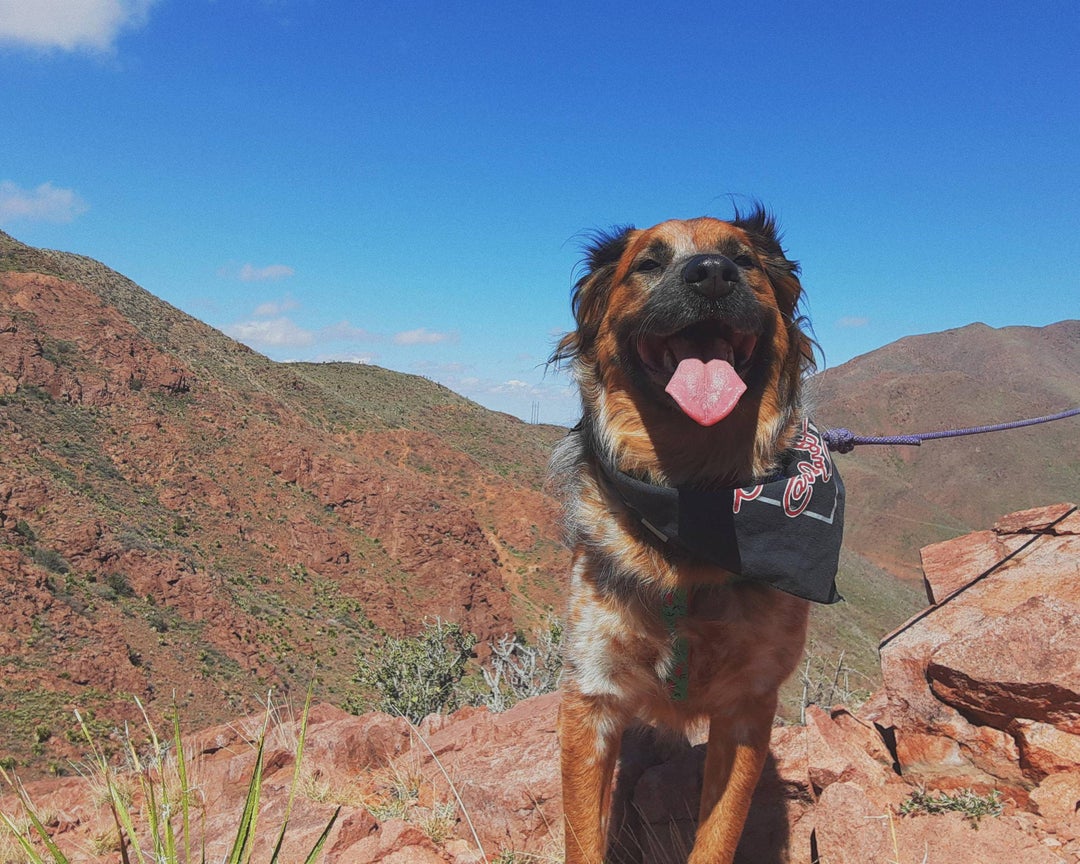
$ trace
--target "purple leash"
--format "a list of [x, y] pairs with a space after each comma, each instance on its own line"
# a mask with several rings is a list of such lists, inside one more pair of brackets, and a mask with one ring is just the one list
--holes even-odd
[[859, 445], [904, 445], [919, 446], [923, 441], [964, 436], [1025, 427], [1080, 415], [1080, 407], [1051, 415], [993, 425], [906, 435], [871, 437], [856, 435], [846, 428], [840, 428], [823, 431], [822, 436], [831, 452], [847, 453]]

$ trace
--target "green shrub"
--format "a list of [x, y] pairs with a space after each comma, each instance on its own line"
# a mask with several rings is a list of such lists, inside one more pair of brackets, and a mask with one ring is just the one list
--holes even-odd
[[106, 585], [111, 589], [119, 596], [133, 596], [134, 592], [129, 583], [126, 574], [114, 571], [106, 575], [104, 580]]
[[997, 790], [981, 795], [970, 789], [959, 790], [951, 794], [945, 792], [929, 793], [920, 789], [912, 793], [906, 801], [901, 804], [899, 811], [901, 815], [909, 815], [917, 813], [936, 814], [951, 812], [959, 812], [971, 820], [973, 827], [977, 827], [979, 820], [984, 816], [998, 816], [1003, 812], [1004, 806], [1001, 800], [1001, 793]]
[[360, 651], [357, 656], [358, 668], [353, 680], [372, 701], [352, 700], [350, 707], [354, 710], [376, 709], [401, 715], [416, 723], [430, 713], [452, 710], [459, 706], [461, 699], [457, 689], [477, 641], [477, 636], [462, 630], [460, 625], [437, 619], [416, 636], [401, 638], [386, 636], [380, 645], [368, 652]]
[[39, 547], [35, 547], [32, 553], [32, 558], [35, 563], [57, 574], [67, 574], [70, 570], [70, 565], [56, 550]]
[[151, 609], [146, 615], [147, 622], [152, 629], [159, 634], [169, 631], [169, 623], [164, 613], [156, 609]]

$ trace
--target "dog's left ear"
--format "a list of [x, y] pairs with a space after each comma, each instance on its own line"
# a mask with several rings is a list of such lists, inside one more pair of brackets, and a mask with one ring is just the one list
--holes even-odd
[[788, 258], [782, 244], [782, 237], [775, 217], [756, 201], [749, 214], [741, 214], [736, 210], [733, 224], [745, 231], [753, 241], [760, 255], [774, 290], [780, 310], [787, 324], [789, 340], [795, 348], [792, 376], [796, 377], [814, 369], [816, 365], [814, 355], [815, 341], [802, 329], [807, 320], [798, 310], [803, 291], [799, 277], [800, 268], [798, 262]]
[[789, 259], [782, 246], [782, 238], [775, 217], [758, 202], [750, 212], [744, 215], [736, 211], [733, 224], [745, 231], [753, 241], [776, 291], [781, 310], [785, 317], [794, 317], [802, 292], [802, 288], [798, 278], [800, 270], [798, 262]]
[[577, 327], [560, 340], [548, 361], [549, 365], [557, 366], [562, 362], [575, 359], [591, 348], [605, 312], [612, 279], [619, 261], [628, 244], [630, 236], [634, 230], [633, 226], [619, 226], [606, 231], [593, 234], [584, 249], [586, 271], [575, 284], [572, 295], [572, 307]]

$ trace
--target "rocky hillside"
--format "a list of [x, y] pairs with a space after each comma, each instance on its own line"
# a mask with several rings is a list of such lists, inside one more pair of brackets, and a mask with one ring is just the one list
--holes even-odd
[[[980, 324], [934, 334], [907, 337], [821, 374], [815, 380], [816, 416], [830, 427], [846, 427], [861, 435], [891, 435], [980, 426], [1055, 413], [1080, 406], [1080, 319], [1041, 327], [1009, 327], [996, 329]], [[928, 442], [920, 447], [861, 447], [838, 458], [850, 495], [844, 545], [881, 568], [917, 579], [918, 551], [922, 546], [980, 528], [1001, 513], [1035, 506], [1044, 501], [1072, 498], [1080, 487], [1080, 421], [1079, 417], [1040, 426], [972, 437]]]
[[[809, 706], [805, 725], [774, 728], [772, 749], [736, 860], [742, 864], [1015, 861], [1027, 864], [1079, 864], [1080, 852], [1080, 606], [1074, 582], [1080, 551], [1080, 514], [1072, 504], [1006, 516], [989, 530], [924, 549], [928, 590], [935, 603], [889, 637], [882, 645], [884, 685], [864, 706]], [[325, 847], [325, 861], [430, 864], [559, 860], [561, 811], [556, 732], [557, 694], [526, 701], [502, 715], [468, 708], [448, 717], [433, 716], [411, 729], [403, 719], [374, 713], [354, 718], [324, 704], [312, 710], [300, 786], [285, 855], [300, 861], [340, 805], [341, 811]], [[615, 799], [613, 861], [678, 864], [691, 844], [704, 759], [704, 743], [661, 746], [648, 734], [626, 740]], [[188, 739], [211, 858], [228, 850], [254, 760], [254, 719], [207, 730]], [[118, 861], [109, 815], [82, 778], [31, 784], [38, 811], [48, 814], [54, 838], [77, 861]], [[272, 737], [265, 756], [264, 804], [257, 860], [271, 849], [293, 778], [298, 728], [288, 721]], [[12, 795], [0, 800], [0, 813], [19, 809]]]
[[45, 767], [74, 755], [71, 710], [76, 704], [104, 722], [132, 716], [134, 694], [158, 712], [174, 701], [208, 720], [252, 709], [269, 687], [304, 690], [314, 677], [320, 697], [344, 703], [357, 652], [378, 632], [416, 631], [425, 616], [444, 616], [484, 637], [528, 627], [559, 599], [556, 577], [568, 564], [557, 538], [555, 504], [541, 489], [548, 452], [563, 430], [531, 426], [482, 408], [426, 380], [361, 365], [277, 365], [169, 306], [97, 262], [74, 255], [30, 249], [0, 234], [0, 599], [5, 611], [0, 636], [0, 752]]
[[[356, 657], [379, 633], [415, 633], [426, 616], [448, 617], [483, 637], [525, 629], [561, 604], [568, 557], [558, 542], [555, 502], [542, 490], [547, 456], [563, 429], [529, 425], [480, 407], [427, 380], [358, 364], [276, 364], [156, 298], [118, 273], [86, 257], [30, 248], [0, 232], [0, 600], [6, 611], [0, 638], [0, 762], [15, 761], [25, 775], [63, 769], [82, 745], [71, 715], [76, 706], [103, 730], [135, 718], [134, 695], [158, 717], [173, 704], [211, 722], [254, 708], [270, 687], [289, 694], [315, 681], [317, 696], [342, 707], [352, 696]], [[838, 578], [847, 603], [814, 611], [810, 666], [844, 662], [858, 690], [877, 686], [876, 641], [920, 606], [921, 589], [892, 575], [915, 566], [918, 543], [963, 532], [978, 515], [957, 506], [957, 517], [943, 515], [954, 499], [1005, 509], [1026, 505], [1034, 493], [1076, 484], [1076, 444], [1062, 429], [1017, 434], [1025, 444], [1012, 462], [972, 460], [970, 467], [928, 490], [922, 459], [946, 460], [970, 447], [1002, 447], [996, 440], [888, 453], [859, 451], [840, 458], [849, 487], [849, 539]], [[918, 363], [948, 352], [915, 339], [846, 364], [822, 378], [822, 422], [874, 431], [896, 428], [890, 413], [901, 403], [932, 426], [970, 419], [946, 412], [963, 399], [937, 395]], [[995, 355], [1013, 370], [1043, 366], [1047, 410], [1076, 387], [1076, 321], [1040, 330], [1017, 330], [1005, 348], [987, 327], [954, 334], [948, 345], [963, 344], [986, 392]], [[785, 691], [787, 706], [798, 705], [803, 684], [797, 677]], [[1031, 407], [1018, 396], [1001, 413], [1028, 414]], [[905, 400], [883, 404], [892, 380]], [[985, 483], [990, 468], [1009, 483]], [[1050, 452], [1072, 454], [1058, 467]]]

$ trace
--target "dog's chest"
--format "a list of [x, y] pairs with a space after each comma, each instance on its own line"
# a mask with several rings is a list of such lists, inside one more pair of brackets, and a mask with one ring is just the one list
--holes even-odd
[[580, 693], [614, 700], [626, 714], [680, 728], [700, 717], [737, 713], [747, 699], [771, 696], [796, 667], [804, 644], [807, 613], [807, 602], [759, 585], [737, 583], [697, 590], [684, 614], [665, 616], [659, 605], [637, 600], [621, 604], [585, 591], [575, 591], [567, 643], [568, 671]]

